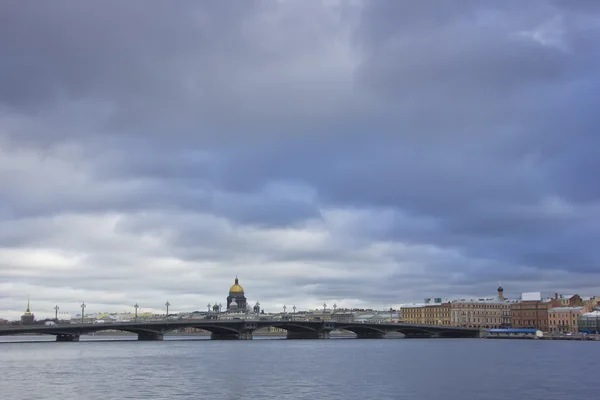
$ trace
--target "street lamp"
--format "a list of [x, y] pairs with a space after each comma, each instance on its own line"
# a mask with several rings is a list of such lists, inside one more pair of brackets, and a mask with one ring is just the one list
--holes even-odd
[[393, 307], [390, 307], [390, 323], [393, 323]]
[[296, 307], [294, 304], [293, 309], [293, 316], [292, 320], [296, 319], [295, 318], [296, 311]]
[[286, 314], [286, 313], [287, 308], [285, 304], [283, 307], [284, 314]]
[[58, 319], [57, 314], [58, 314], [59, 306], [57, 305], [56, 304], [54, 308], [55, 312], [55, 322], [58, 323]]
[[207, 304], [208, 311], [210, 314], [211, 308], [212, 307], [210, 303]]
[[83, 302], [81, 305], [82, 313], [81, 320], [82, 326], [84, 323], [84, 309], [86, 308], [86, 304]]
[[326, 311], [327, 304], [325, 302], [323, 305], [323, 313], [327, 312]]
[[169, 306], [171, 305], [169, 301], [168, 300], [165, 304], [166, 308], [166, 317], [170, 316], [169, 315]]
[[134, 305], [135, 311], [135, 322], [137, 322], [138, 316], [138, 311], [139, 305], [137, 303]]
[[334, 315], [335, 313], [337, 308], [337, 304], [335, 303], [334, 302], [333, 309]]

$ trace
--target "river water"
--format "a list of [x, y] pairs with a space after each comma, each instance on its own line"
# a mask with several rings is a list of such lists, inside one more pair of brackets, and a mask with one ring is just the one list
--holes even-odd
[[308, 340], [256, 339], [248, 341], [175, 340], [170, 337], [163, 342], [140, 342], [132, 340], [96, 340], [73, 343], [41, 342], [32, 338], [26, 343], [10, 343], [16, 339], [2, 338], [0, 345], [0, 398], [15, 400], [178, 399], [249, 400], [284, 399], [377, 399], [462, 400], [487, 399], [518, 399], [537, 400], [600, 399], [600, 381], [597, 377], [600, 346], [599, 342], [453, 339], [361, 340], [349, 339]]

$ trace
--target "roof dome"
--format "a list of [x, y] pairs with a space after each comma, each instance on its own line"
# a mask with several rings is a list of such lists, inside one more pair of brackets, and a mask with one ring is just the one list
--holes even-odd
[[238, 278], [236, 276], [234, 285], [232, 286], [231, 287], [229, 291], [231, 293], [244, 293], [244, 290], [239, 284]]

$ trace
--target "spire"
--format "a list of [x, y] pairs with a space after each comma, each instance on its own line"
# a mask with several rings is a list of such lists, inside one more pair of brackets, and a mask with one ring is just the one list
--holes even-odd
[[30, 306], [30, 295], [28, 295], [27, 307], [26, 310], [25, 314], [29, 315], [30, 313], [31, 315]]
[[236, 273], [235, 284], [239, 284], [238, 276]]

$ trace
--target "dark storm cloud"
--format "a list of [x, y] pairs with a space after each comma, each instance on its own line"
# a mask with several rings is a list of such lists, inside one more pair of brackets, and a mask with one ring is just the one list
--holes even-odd
[[[76, 278], [112, 279], [110, 285], [124, 291], [128, 277], [144, 271], [147, 288], [189, 294], [195, 279], [212, 278], [226, 286], [234, 268], [274, 303], [290, 295], [279, 288], [294, 285], [311, 300], [330, 298], [384, 302], [391, 298], [420, 298], [425, 295], [482, 293], [501, 278], [518, 290], [575, 290], [597, 276], [600, 186], [593, 172], [600, 168], [600, 120], [594, 100], [600, 88], [600, 17], [596, 2], [538, 1], [525, 2], [461, 1], [303, 2], [299, 1], [179, 2], [167, 5], [156, 2], [53, 2], [33, 5], [6, 3], [0, 16], [0, 211], [2, 248], [18, 249], [39, 246], [84, 254], [78, 262], [87, 265]], [[20, 266], [36, 263], [12, 252], [3, 270], [3, 278], [54, 286], [70, 274], [68, 267], [45, 281], [43, 270], [67, 263], [61, 257], [24, 278]], [[164, 273], [182, 263], [185, 284]], [[76, 235], [90, 224], [100, 224], [96, 235]], [[219, 292], [206, 287], [207, 295], [215, 299]], [[193, 263], [212, 263], [196, 271]]]

